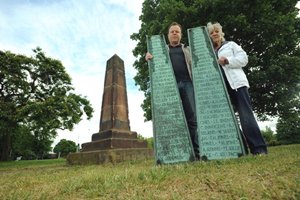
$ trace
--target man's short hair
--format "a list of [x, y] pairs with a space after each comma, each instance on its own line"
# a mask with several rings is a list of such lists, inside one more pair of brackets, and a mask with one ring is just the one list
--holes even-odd
[[179, 26], [181, 31], [182, 31], [182, 28], [180, 24], [176, 22], [172, 22], [169, 26], [168, 28], [168, 32], [172, 26]]

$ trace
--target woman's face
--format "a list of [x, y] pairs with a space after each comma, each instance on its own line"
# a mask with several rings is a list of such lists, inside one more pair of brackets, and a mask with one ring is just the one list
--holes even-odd
[[221, 43], [221, 37], [220, 30], [216, 28], [211, 32], [210, 31], [210, 36], [214, 44], [215, 43]]

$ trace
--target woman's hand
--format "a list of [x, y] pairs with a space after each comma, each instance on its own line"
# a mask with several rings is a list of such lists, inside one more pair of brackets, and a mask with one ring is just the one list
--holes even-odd
[[229, 62], [227, 58], [225, 57], [221, 57], [218, 59], [218, 63], [222, 65], [223, 66], [227, 64], [229, 64]]

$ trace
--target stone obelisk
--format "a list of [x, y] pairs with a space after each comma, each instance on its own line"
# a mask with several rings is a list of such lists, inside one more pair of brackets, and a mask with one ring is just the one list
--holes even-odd
[[70, 154], [67, 159], [70, 164], [101, 163], [109, 161], [112, 162], [116, 162], [126, 160], [138, 159], [152, 157], [153, 155], [152, 150], [147, 148], [147, 141], [142, 141], [137, 139], [137, 133], [130, 130], [128, 103], [126, 85], [125, 73], [123, 60], [116, 54], [107, 61], [103, 93], [101, 115], [100, 117], [99, 132], [92, 135], [92, 142], [82, 144], [81, 152], [79, 152], [80, 156], [75, 153]]
[[92, 137], [92, 141], [94, 141], [105, 138], [110, 137], [132, 137], [131, 135], [136, 133], [130, 131], [129, 119], [128, 114], [128, 105], [125, 74], [124, 66], [124, 62], [116, 55], [115, 55], [107, 61], [106, 73], [105, 78], [101, 112], [99, 133], [94, 134]]
[[101, 150], [105, 149], [128, 148], [147, 148], [147, 143], [144, 141], [137, 141], [137, 133], [130, 130], [129, 120], [128, 115], [128, 105], [125, 74], [124, 65], [124, 61], [118, 57], [120, 56], [114, 55], [107, 62], [103, 94], [99, 133], [92, 134], [92, 143], [86, 143], [82, 145], [82, 151]]
[[119, 130], [130, 131], [129, 121], [128, 114], [128, 104], [126, 86], [126, 81], [125, 77], [124, 64], [122, 60], [115, 54], [112, 58], [107, 61], [106, 75], [105, 78], [104, 89], [102, 103], [102, 107], [100, 121], [100, 132], [108, 130]]

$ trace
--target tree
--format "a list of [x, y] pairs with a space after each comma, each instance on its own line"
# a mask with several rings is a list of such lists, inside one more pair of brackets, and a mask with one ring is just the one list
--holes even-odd
[[[250, 91], [254, 109], [260, 120], [264, 120], [272, 116], [280, 116], [287, 112], [297, 112], [299, 116], [300, 107], [299, 102], [300, 80], [300, 51], [299, 47], [300, 37], [300, 19], [297, 15], [299, 11], [295, 6], [298, 0], [268, 0], [254, 1], [238, 0], [234, 1], [218, 0], [213, 1], [207, 0], [145, 0], [143, 4], [142, 13], [140, 19], [142, 23], [139, 32], [131, 34], [131, 39], [138, 41], [137, 45], [133, 51], [134, 56], [138, 58], [133, 65], [138, 71], [134, 79], [136, 83], [144, 93], [145, 99], [142, 106], [146, 120], [151, 120], [150, 85], [148, 67], [144, 58], [147, 51], [146, 38], [148, 36], [167, 33], [167, 28], [172, 21], [176, 21], [182, 25], [184, 34], [186, 29], [198, 26], [205, 26], [209, 21], [213, 22], [217, 21], [222, 24], [225, 34], [225, 39], [235, 41], [243, 47], [249, 56], [249, 63], [244, 69], [250, 82], [251, 87]], [[183, 34], [183, 42], [188, 43], [187, 35]]]
[[138, 134], [137, 137], [138, 140], [143, 141], [147, 141], [147, 147], [151, 149], [155, 148], [154, 147], [154, 142], [153, 137], [147, 138], [144, 137], [140, 134]]
[[11, 157], [14, 158], [15, 158], [21, 155], [23, 160], [33, 159], [38, 158], [33, 150], [34, 139], [34, 135], [31, 134], [30, 130], [25, 127], [20, 126], [16, 135], [15, 133], [13, 138], [12, 136], [12, 149], [13, 149]]
[[12, 154], [14, 149], [12, 149], [14, 140], [22, 135], [20, 130], [25, 130], [33, 136], [34, 151], [36, 151], [37, 155], [42, 156], [43, 152], [48, 151], [51, 144], [50, 142], [57, 134], [56, 129], [65, 129], [72, 130], [74, 125], [80, 122], [82, 115], [86, 114], [88, 120], [92, 117], [93, 110], [88, 100], [80, 95], [74, 94], [70, 76], [66, 72], [64, 67], [60, 61], [47, 57], [45, 55], [39, 47], [32, 51], [36, 54], [32, 57], [28, 57], [23, 55], [17, 55], [8, 51], [4, 52], [0, 51], [0, 131], [0, 160], [8, 160]]
[[146, 138], [147, 142], [148, 146], [147, 144], [148, 148], [153, 149], [154, 147], [154, 138], [152, 137], [148, 138]]
[[77, 146], [75, 142], [69, 140], [63, 139], [54, 147], [53, 152], [55, 152], [57, 154], [61, 153], [62, 158], [63, 157], [67, 156], [70, 152], [76, 152]]
[[52, 149], [51, 145], [53, 142], [52, 136], [47, 134], [43, 135], [37, 135], [37, 133], [32, 133], [28, 128], [24, 126], [20, 126], [17, 131], [17, 132], [12, 139], [12, 145], [11, 158], [15, 158], [22, 155], [22, 159], [26, 160], [31, 159], [42, 159], [48, 156], [48, 151], [49, 153]]
[[261, 130], [263, 137], [265, 140], [268, 146], [273, 146], [278, 145], [277, 139], [275, 134], [274, 136], [274, 132], [271, 130], [270, 126], [269, 128], [267, 125], [265, 130]]
[[277, 140], [282, 144], [299, 144], [300, 142], [300, 118], [298, 114], [296, 113], [291, 113], [288, 115], [284, 116], [280, 118], [279, 119], [276, 126], [277, 132]]
[[46, 158], [48, 154], [52, 149], [51, 144], [53, 143], [53, 139], [52, 141], [53, 136], [46, 133], [35, 131], [33, 137], [33, 145], [31, 146], [32, 150], [35, 154], [36, 159], [43, 159], [45, 156]]

